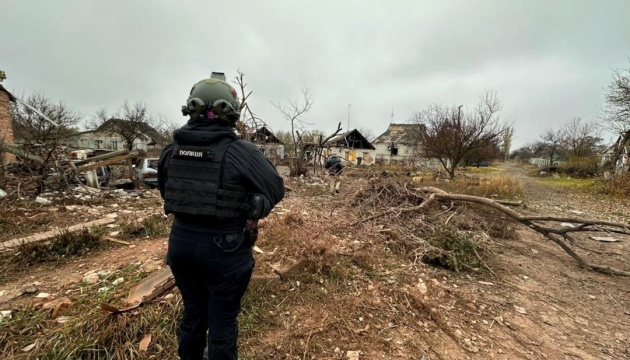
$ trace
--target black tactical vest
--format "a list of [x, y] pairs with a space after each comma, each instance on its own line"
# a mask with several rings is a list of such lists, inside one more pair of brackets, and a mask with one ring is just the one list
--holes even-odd
[[165, 214], [173, 213], [208, 216], [223, 218], [244, 218], [242, 207], [246, 202], [247, 194], [243, 188], [226, 189], [222, 185], [222, 171], [224, 155], [234, 140], [228, 137], [221, 140], [217, 143], [206, 146], [182, 146], [175, 144], [171, 158], [167, 166], [167, 180], [165, 186]]

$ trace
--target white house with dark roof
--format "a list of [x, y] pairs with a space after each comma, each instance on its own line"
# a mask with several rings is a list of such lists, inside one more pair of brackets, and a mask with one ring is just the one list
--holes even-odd
[[328, 140], [323, 146], [322, 159], [319, 161], [324, 161], [333, 154], [337, 154], [348, 162], [357, 165], [373, 165], [376, 147], [371, 143], [356, 129], [339, 134]]
[[408, 161], [412, 159], [416, 149], [419, 136], [418, 136], [422, 128], [420, 124], [399, 124], [391, 123], [384, 133], [377, 137], [373, 143], [375, 147], [376, 162], [395, 163]]

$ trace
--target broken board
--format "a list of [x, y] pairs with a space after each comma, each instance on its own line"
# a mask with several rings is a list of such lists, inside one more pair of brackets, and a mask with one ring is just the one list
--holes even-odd
[[589, 238], [596, 241], [605, 242], [620, 242], [621, 240], [611, 237], [602, 237], [592, 236]]
[[112, 223], [116, 220], [109, 217], [74, 225], [67, 228], [58, 228], [48, 231], [10, 240], [0, 243], [0, 252], [11, 250], [23, 244], [35, 243], [49, 240], [64, 233], [69, 233], [76, 232], [93, 227], [106, 225]]
[[142, 280], [131, 288], [127, 298], [125, 302], [128, 307], [120, 309], [108, 304], [101, 304], [101, 308], [106, 311], [116, 314], [126, 312], [138, 308], [143, 304], [150, 301], [173, 287], [175, 283], [174, 277], [168, 264], [165, 268], [150, 275]]

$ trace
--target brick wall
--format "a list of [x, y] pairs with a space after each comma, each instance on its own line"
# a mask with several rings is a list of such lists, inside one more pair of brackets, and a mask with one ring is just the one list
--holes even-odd
[[[10, 110], [10, 101], [9, 94], [3, 91], [0, 91], [0, 140], [3, 140], [8, 143], [14, 143], [14, 136], [13, 123]], [[12, 162], [16, 161], [15, 155], [3, 152], [1, 152], [3, 159], [3, 163]]]

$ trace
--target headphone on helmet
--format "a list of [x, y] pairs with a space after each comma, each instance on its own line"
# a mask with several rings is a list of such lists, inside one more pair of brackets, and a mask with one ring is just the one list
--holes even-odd
[[240, 112], [229, 102], [223, 99], [217, 100], [210, 104], [203, 100], [195, 97], [188, 100], [186, 105], [182, 106], [182, 115], [187, 116], [206, 118], [213, 120], [220, 120], [232, 125], [236, 123], [240, 116]]

